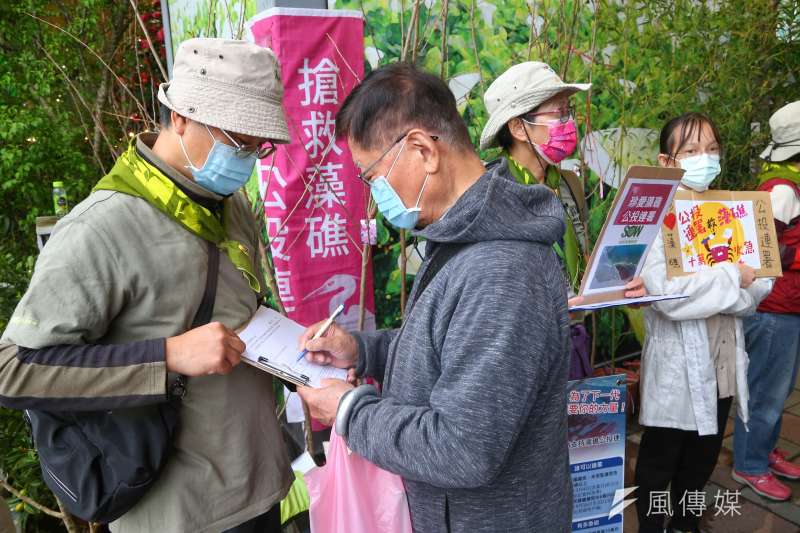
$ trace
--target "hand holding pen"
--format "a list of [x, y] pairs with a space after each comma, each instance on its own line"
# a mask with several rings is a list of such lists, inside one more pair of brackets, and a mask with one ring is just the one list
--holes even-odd
[[[311, 339], [311, 341], [316, 341], [322, 337], [334, 322], [337, 317], [344, 310], [344, 305], [340, 304], [328, 319], [323, 322]], [[303, 359], [310, 350], [305, 346], [298, 355], [297, 362]], [[305, 333], [302, 337], [305, 338]]]
[[349, 333], [333, 322], [326, 327], [328, 320], [309, 326], [299, 340], [302, 356], [312, 362], [322, 365], [329, 365], [339, 368], [351, 368], [355, 366], [358, 356], [358, 345], [356, 339]]

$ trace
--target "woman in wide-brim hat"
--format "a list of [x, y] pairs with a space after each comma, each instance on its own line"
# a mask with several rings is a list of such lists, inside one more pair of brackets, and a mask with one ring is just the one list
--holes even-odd
[[[560, 169], [559, 163], [576, 151], [578, 139], [573, 107], [569, 98], [577, 92], [589, 90], [591, 84], [565, 83], [548, 64], [540, 62], [525, 62], [511, 67], [497, 78], [485, 93], [484, 102], [490, 116], [482, 132], [480, 144], [481, 150], [499, 146], [509, 163], [509, 167], [518, 182], [531, 185], [543, 184], [551, 188], [561, 201], [565, 214], [566, 229], [562, 241], [555, 246], [556, 252], [561, 258], [570, 291], [569, 307], [579, 305], [581, 298], [576, 295], [590, 250], [587, 222], [588, 207], [582, 180], [574, 173]], [[570, 379], [579, 379], [591, 374], [588, 353], [588, 335], [580, 316], [573, 316]], [[626, 297], [642, 297], [645, 293], [640, 279], [636, 278], [627, 287]]]

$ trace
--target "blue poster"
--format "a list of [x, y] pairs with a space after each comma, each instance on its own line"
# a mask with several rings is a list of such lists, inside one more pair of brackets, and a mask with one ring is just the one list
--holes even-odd
[[568, 442], [573, 490], [573, 516], [572, 531], [584, 533], [622, 533], [623, 527], [621, 508], [617, 506], [620, 512], [610, 516], [615, 494], [624, 487], [625, 435], [626, 430], [625, 409], [626, 387], [624, 375], [615, 375], [568, 382], [567, 388], [568, 430]]

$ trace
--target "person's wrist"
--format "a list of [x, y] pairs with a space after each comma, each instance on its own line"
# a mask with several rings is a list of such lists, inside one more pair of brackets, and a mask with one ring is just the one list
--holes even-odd
[[359, 359], [359, 343], [355, 336], [351, 333], [348, 340], [349, 345], [348, 350], [350, 354], [350, 359], [351, 367], [356, 367]]
[[176, 337], [170, 337], [165, 339], [165, 349], [164, 347], [165, 358], [164, 356], [166, 367], [168, 372], [177, 372], [176, 365], [177, 351], [177, 345], [178, 341]]
[[165, 339], [165, 364], [168, 371], [173, 371], [174, 363], [174, 337], [170, 337]]

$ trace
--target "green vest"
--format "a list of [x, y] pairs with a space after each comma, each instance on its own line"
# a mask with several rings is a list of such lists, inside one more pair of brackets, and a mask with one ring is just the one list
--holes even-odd
[[[211, 211], [191, 199], [170, 179], [160, 170], [140, 156], [136, 150], [134, 142], [117, 160], [111, 171], [96, 184], [92, 191], [103, 190], [115, 191], [144, 199], [152, 206], [171, 218], [191, 233], [205, 240], [215, 243], [228, 257], [245, 278], [253, 292], [260, 293], [260, 287], [258, 279], [254, 272], [247, 248], [238, 241], [226, 238], [224, 223]], [[223, 201], [223, 221], [227, 218], [230, 198]]]

